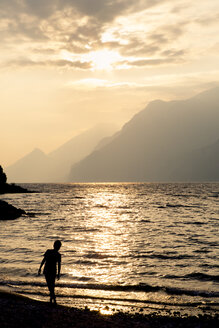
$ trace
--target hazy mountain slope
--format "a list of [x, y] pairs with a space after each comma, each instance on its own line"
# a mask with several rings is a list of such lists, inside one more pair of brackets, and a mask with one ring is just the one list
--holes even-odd
[[70, 168], [72, 164], [80, 160], [92, 152], [101, 139], [112, 134], [115, 130], [115, 126], [105, 124], [107, 125], [99, 125], [91, 129], [86, 131], [70, 140], [57, 149], [47, 155], [46, 155], [41, 151], [37, 149], [35, 150], [6, 169], [6, 171], [9, 181], [14, 182], [64, 182], [69, 173]]
[[94, 150], [98, 143], [104, 138], [110, 136], [115, 132], [115, 126], [110, 124], [103, 124], [94, 127], [73, 138], [57, 149], [49, 154], [48, 155], [49, 158], [52, 159], [56, 167], [56, 175], [57, 181], [64, 181], [69, 173], [72, 164], [82, 159]]
[[112, 140], [112, 141], [105, 146], [91, 154], [85, 159], [73, 166], [69, 177], [69, 181], [166, 181], [179, 180], [176, 175], [177, 167], [186, 157], [190, 153], [194, 150], [206, 147], [215, 142], [219, 137], [219, 88], [215, 88], [198, 95], [188, 100], [165, 102], [158, 100], [151, 103], [142, 111], [135, 115]]
[[208, 146], [201, 149], [198, 149], [190, 153], [185, 155], [178, 164], [175, 174], [179, 181], [219, 181], [219, 139], [213, 144]]
[[14, 164], [10, 166], [5, 169], [6, 173], [7, 173], [8, 179], [11, 182], [38, 182], [47, 181], [48, 175], [47, 177], [47, 173], [51, 171], [52, 167], [52, 163], [48, 157], [39, 149], [34, 149], [33, 151], [25, 156], [19, 160]]

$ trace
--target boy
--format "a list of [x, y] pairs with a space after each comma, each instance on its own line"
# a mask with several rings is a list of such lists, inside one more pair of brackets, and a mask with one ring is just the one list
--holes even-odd
[[[61, 263], [61, 254], [58, 252], [61, 246], [61, 241], [57, 240], [54, 243], [54, 248], [52, 249], [48, 249], [44, 255], [44, 257], [40, 265], [40, 267], [38, 271], [38, 275], [40, 275], [42, 266], [45, 264], [43, 272], [44, 273], [47, 284], [50, 294], [50, 303], [56, 305], [55, 288], [55, 278], [57, 277], [58, 281], [60, 277]], [[58, 265], [58, 274], [57, 271], [57, 263]]]

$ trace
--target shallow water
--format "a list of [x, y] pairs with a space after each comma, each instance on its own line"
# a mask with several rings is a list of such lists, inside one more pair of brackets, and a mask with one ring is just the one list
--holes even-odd
[[218, 260], [219, 250], [218, 228], [219, 220], [219, 183], [197, 184], [107, 183], [103, 184], [29, 184], [25, 186], [38, 192], [30, 194], [1, 195], [1, 198], [26, 211], [29, 214], [14, 221], [0, 221], [0, 285], [41, 300], [49, 299], [43, 276], [37, 277], [38, 268], [45, 250], [52, 247], [54, 240], [61, 239], [63, 244], [61, 249], [62, 257], [62, 277], [57, 283], [56, 293], [61, 304], [96, 309], [110, 313], [114, 308], [120, 310], [142, 309], [146, 312], [157, 310], [178, 311], [182, 313], [213, 312], [218, 311], [219, 283], [219, 264]]

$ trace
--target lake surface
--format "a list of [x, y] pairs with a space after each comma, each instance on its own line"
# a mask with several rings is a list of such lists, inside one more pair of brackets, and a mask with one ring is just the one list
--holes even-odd
[[57, 239], [62, 240], [62, 277], [57, 283], [57, 301], [61, 304], [99, 310], [103, 313], [111, 313], [115, 310], [152, 312], [160, 310], [162, 312], [176, 312], [192, 314], [203, 313], [215, 313], [219, 308], [219, 236], [218, 232], [219, 218], [219, 183], [160, 184], [156, 183], [96, 183], [91, 184], [28, 184], [22, 185], [37, 193], [25, 194], [14, 194], [1, 195], [1, 199], [25, 210], [29, 214], [14, 221], [0, 221], [0, 288], [7, 288], [36, 299], [48, 300], [48, 293], [43, 275], [38, 278], [37, 273], [41, 261], [46, 250], [53, 247], [53, 242]]

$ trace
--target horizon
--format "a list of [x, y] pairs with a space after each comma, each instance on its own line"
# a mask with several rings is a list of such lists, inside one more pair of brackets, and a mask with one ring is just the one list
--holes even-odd
[[106, 1], [97, 0], [91, 7], [89, 1], [82, 0], [37, 2], [8, 0], [2, 2], [0, 6], [1, 59], [1, 91], [0, 95], [1, 109], [1, 165], [6, 168], [36, 148], [48, 154], [69, 140], [96, 125], [108, 122], [117, 125], [119, 129], [152, 100], [159, 99], [166, 101], [187, 99], [201, 92], [218, 85], [219, 77], [218, 47], [219, 21], [219, 2], [214, 0], [205, 3], [183, 0], [179, 4], [172, 0], [155, 2], [138, 0]]

